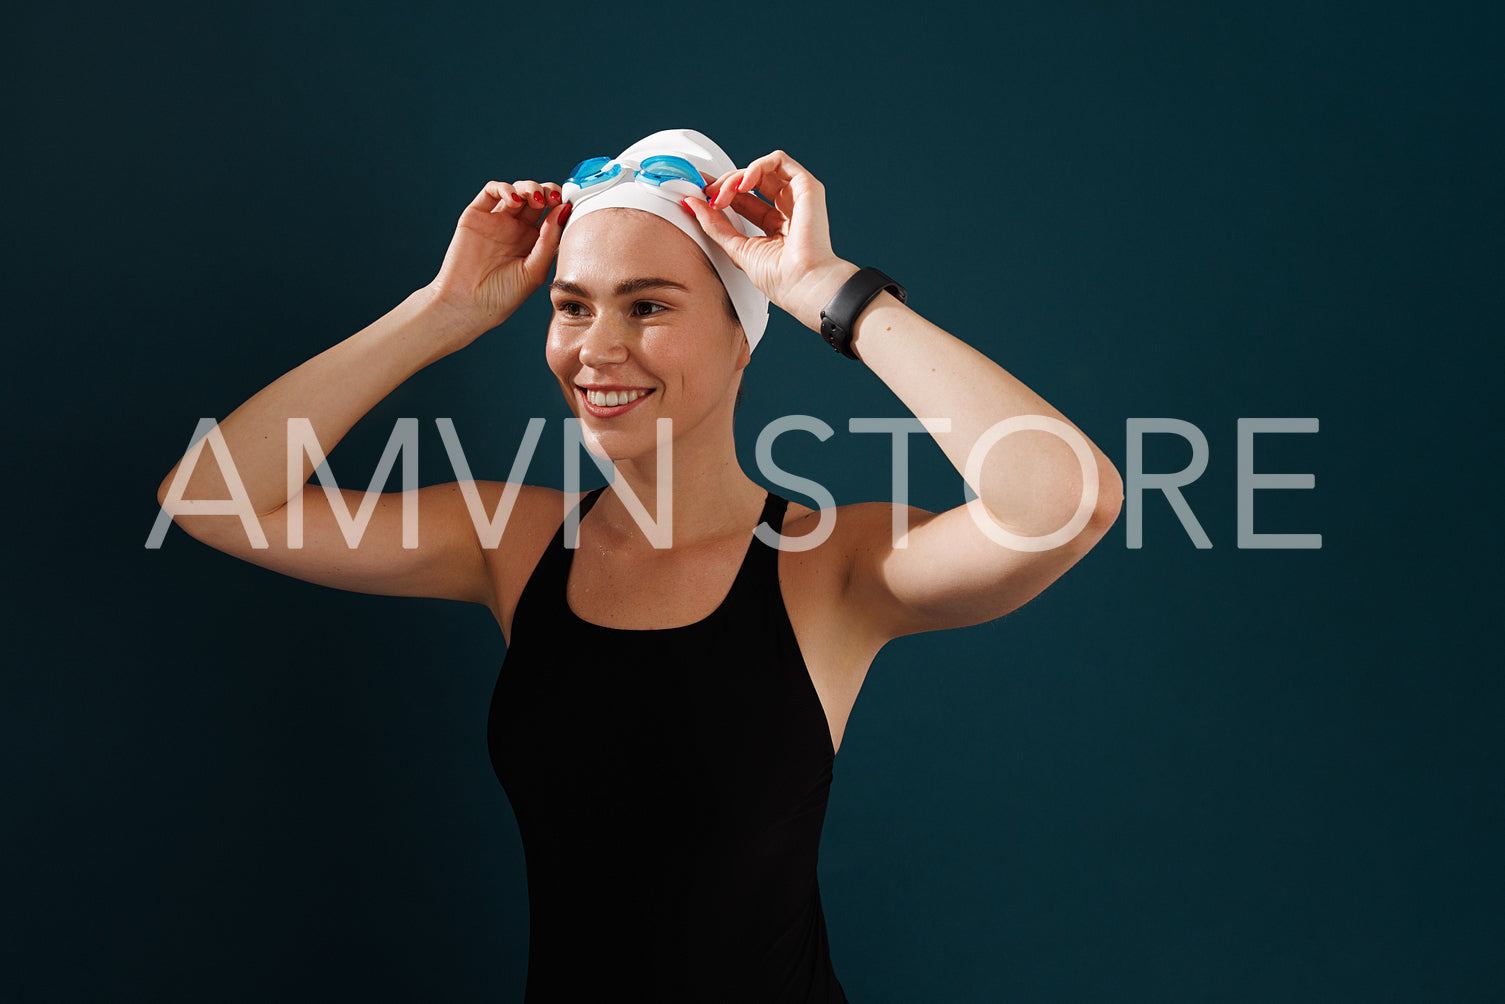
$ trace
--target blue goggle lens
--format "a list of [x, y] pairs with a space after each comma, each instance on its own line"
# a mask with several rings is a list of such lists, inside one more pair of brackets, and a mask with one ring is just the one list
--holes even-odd
[[669, 180], [682, 180], [689, 181], [701, 188], [705, 183], [697, 168], [685, 159], [670, 155], [658, 155], [644, 159], [638, 173], [645, 180], [656, 185]]
[[615, 177], [621, 172], [621, 165], [613, 165], [609, 171], [603, 170], [613, 160], [608, 157], [595, 157], [581, 161], [571, 172], [566, 183], [574, 183], [583, 187], [592, 184], [597, 184]]

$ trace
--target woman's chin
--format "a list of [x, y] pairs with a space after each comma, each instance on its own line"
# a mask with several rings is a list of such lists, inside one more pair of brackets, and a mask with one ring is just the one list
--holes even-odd
[[655, 455], [659, 447], [652, 430], [630, 430], [594, 422], [588, 414], [580, 418], [581, 443], [593, 457], [617, 465]]

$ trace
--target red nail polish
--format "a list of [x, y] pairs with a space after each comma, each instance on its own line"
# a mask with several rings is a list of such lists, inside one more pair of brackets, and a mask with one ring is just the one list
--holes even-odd
[[687, 212], [689, 212], [694, 216], [694, 211], [690, 204], [690, 200], [687, 198], [681, 199], [681, 204]]
[[563, 226], [570, 214], [573, 208], [573, 203], [565, 204], [559, 215], [558, 220], [559, 224]]
[[511, 194], [511, 198], [518, 204], [522, 204], [525, 200], [515, 192]]

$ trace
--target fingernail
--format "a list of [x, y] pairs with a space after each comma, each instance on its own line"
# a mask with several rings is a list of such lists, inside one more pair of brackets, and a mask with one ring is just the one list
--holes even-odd
[[685, 210], [693, 216], [695, 214], [688, 198], [686, 198], [681, 200], [681, 204]]
[[525, 200], [515, 192], [511, 194], [511, 198], [518, 204], [522, 204]]
[[550, 191], [549, 196], [550, 200], [557, 203], [561, 201], [561, 193], [557, 192]]
[[558, 220], [559, 223], [562, 227], [573, 209], [573, 203], [565, 204], [559, 215]]

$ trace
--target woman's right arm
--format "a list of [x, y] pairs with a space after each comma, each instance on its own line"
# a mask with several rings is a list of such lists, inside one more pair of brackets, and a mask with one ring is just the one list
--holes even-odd
[[[462, 599], [497, 606], [493, 579], [467, 506], [456, 484], [430, 486], [418, 491], [419, 547], [402, 547], [402, 494], [381, 494], [356, 548], [349, 547], [324, 490], [302, 491], [313, 471], [314, 461], [302, 450], [301, 494], [303, 546], [288, 548], [288, 419], [307, 418], [322, 451], [328, 454], [356, 421], [416, 371], [465, 346], [504, 321], [545, 279], [563, 227], [557, 185], [522, 182], [511, 185], [489, 182], [462, 214], [439, 274], [380, 319], [285, 374], [237, 408], [217, 428], [269, 546], [255, 548], [238, 516], [169, 511], [184, 531], [215, 548], [285, 574], [339, 588], [375, 593]], [[232, 495], [212, 449], [201, 449], [184, 484], [173, 487], [184, 459], [175, 464], [158, 489], [158, 502], [226, 499]], [[346, 512], [356, 513], [364, 492], [341, 489]], [[502, 485], [481, 485], [487, 512], [494, 510]], [[524, 491], [519, 508], [533, 508], [539, 490]]]

